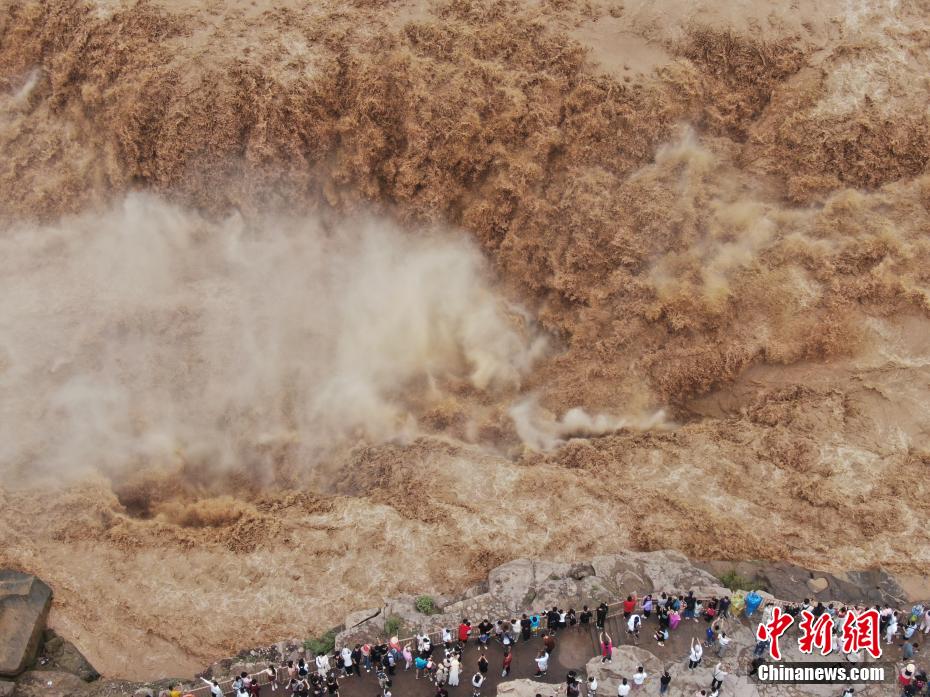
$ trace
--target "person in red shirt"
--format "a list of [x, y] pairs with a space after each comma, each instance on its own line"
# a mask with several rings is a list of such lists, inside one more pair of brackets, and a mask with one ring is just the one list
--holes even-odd
[[623, 613], [625, 618], [628, 619], [636, 608], [636, 594], [628, 595], [626, 600], [623, 603]]
[[468, 619], [466, 617], [459, 626], [458, 631], [458, 639], [462, 644], [466, 643], [470, 634], [471, 630], [471, 625]]
[[503, 678], [508, 676], [510, 671], [512, 660], [512, 653], [508, 648], [504, 653], [503, 660], [501, 677]]

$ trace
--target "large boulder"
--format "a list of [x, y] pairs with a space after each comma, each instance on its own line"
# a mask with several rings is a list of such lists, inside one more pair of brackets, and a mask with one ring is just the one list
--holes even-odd
[[500, 683], [495, 694], [499, 697], [534, 697], [539, 694], [542, 697], [558, 697], [562, 688], [562, 684], [548, 684], [529, 679], [521, 679]]
[[89, 686], [78, 677], [69, 673], [54, 671], [29, 671], [20, 676], [16, 684], [15, 697], [80, 697], [89, 693]]
[[43, 582], [34, 576], [17, 571], [5, 569], [0, 571], [0, 676], [15, 677], [28, 668], [35, 660], [42, 636], [50, 607], [52, 595], [51, 589]]

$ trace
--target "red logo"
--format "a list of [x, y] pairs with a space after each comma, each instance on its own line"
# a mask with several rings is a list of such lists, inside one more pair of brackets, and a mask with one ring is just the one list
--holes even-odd
[[854, 611], [847, 612], [842, 625], [842, 645], [844, 653], [857, 652], [865, 649], [872, 657], [877, 659], [881, 657], [879, 612], [874, 609], [861, 612], [857, 617]]
[[760, 623], [756, 632], [756, 636], [759, 641], [770, 641], [769, 651], [774, 660], [781, 660], [781, 654], [778, 641], [782, 634], [793, 624], [794, 620], [791, 616], [782, 612], [780, 608], [776, 606], [773, 610], [772, 620], [768, 623]]
[[823, 612], [816, 620], [810, 611], [805, 610], [801, 612], [802, 620], [799, 624], [801, 635], [798, 640], [800, 652], [807, 654], [812, 654], [814, 648], [818, 649], [821, 655], [827, 655], [833, 651], [833, 633], [834, 623], [832, 618], [827, 612]]

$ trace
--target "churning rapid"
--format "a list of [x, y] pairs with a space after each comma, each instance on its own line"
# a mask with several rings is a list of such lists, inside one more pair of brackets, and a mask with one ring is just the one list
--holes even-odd
[[56, 590], [52, 624], [108, 675], [140, 678], [188, 673], [242, 647], [315, 634], [388, 595], [459, 590], [508, 558], [672, 547], [696, 557], [785, 559], [832, 570], [876, 564], [921, 571], [930, 559], [927, 470], [930, 449], [930, 8], [916, 0], [827, 0], [805, 8], [759, 1], [473, 0], [236, 3], [108, 0], [10, 1], [0, 11], [0, 541], [0, 562], [38, 573]]

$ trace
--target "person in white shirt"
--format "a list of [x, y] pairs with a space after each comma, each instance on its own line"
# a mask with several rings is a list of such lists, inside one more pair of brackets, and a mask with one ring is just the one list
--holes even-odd
[[596, 697], [597, 692], [598, 684], [596, 677], [592, 676], [588, 678], [587, 693], [587, 697]]
[[718, 662], [714, 668], [711, 689], [712, 691], [719, 690], [725, 677], [728, 673], [725, 671], [722, 663]]
[[537, 669], [536, 676], [538, 677], [546, 674], [548, 667], [549, 654], [544, 650], [540, 651], [535, 660], [537, 665]]
[[693, 636], [691, 639], [691, 645], [689, 655], [689, 662], [688, 669], [692, 670], [699, 665], [703, 654], [703, 650], [700, 641], [696, 641]]
[[315, 662], [319, 675], [325, 678], [330, 670], [329, 656], [322, 652], [315, 657]]
[[344, 646], [341, 652], [341, 658], [343, 666], [343, 672], [345, 677], [352, 677], [353, 666], [352, 651], [346, 646]]
[[634, 687], [638, 688], [642, 688], [644, 684], [647, 677], [643, 667], [639, 666], [636, 673], [632, 677]]
[[474, 674], [472, 679], [473, 693], [474, 696], [477, 697], [480, 695], [480, 690], [482, 686], [485, 679], [480, 671]]
[[203, 682], [210, 686], [210, 690], [212, 697], [223, 697], [223, 691], [220, 687], [218, 681], [214, 680], [208, 680], [205, 678], [200, 678]]
[[718, 657], [722, 657], [732, 640], [731, 638], [727, 636], [726, 632], [722, 632], [718, 638], [718, 646], [716, 652]]
[[642, 624], [642, 619], [640, 615], [636, 613], [632, 613], [627, 622], [628, 628], [627, 632], [633, 641], [633, 643], [638, 645], [638, 640], [640, 631]]
[[631, 688], [626, 678], [623, 678], [618, 686], [618, 697], [625, 697], [630, 694]]

